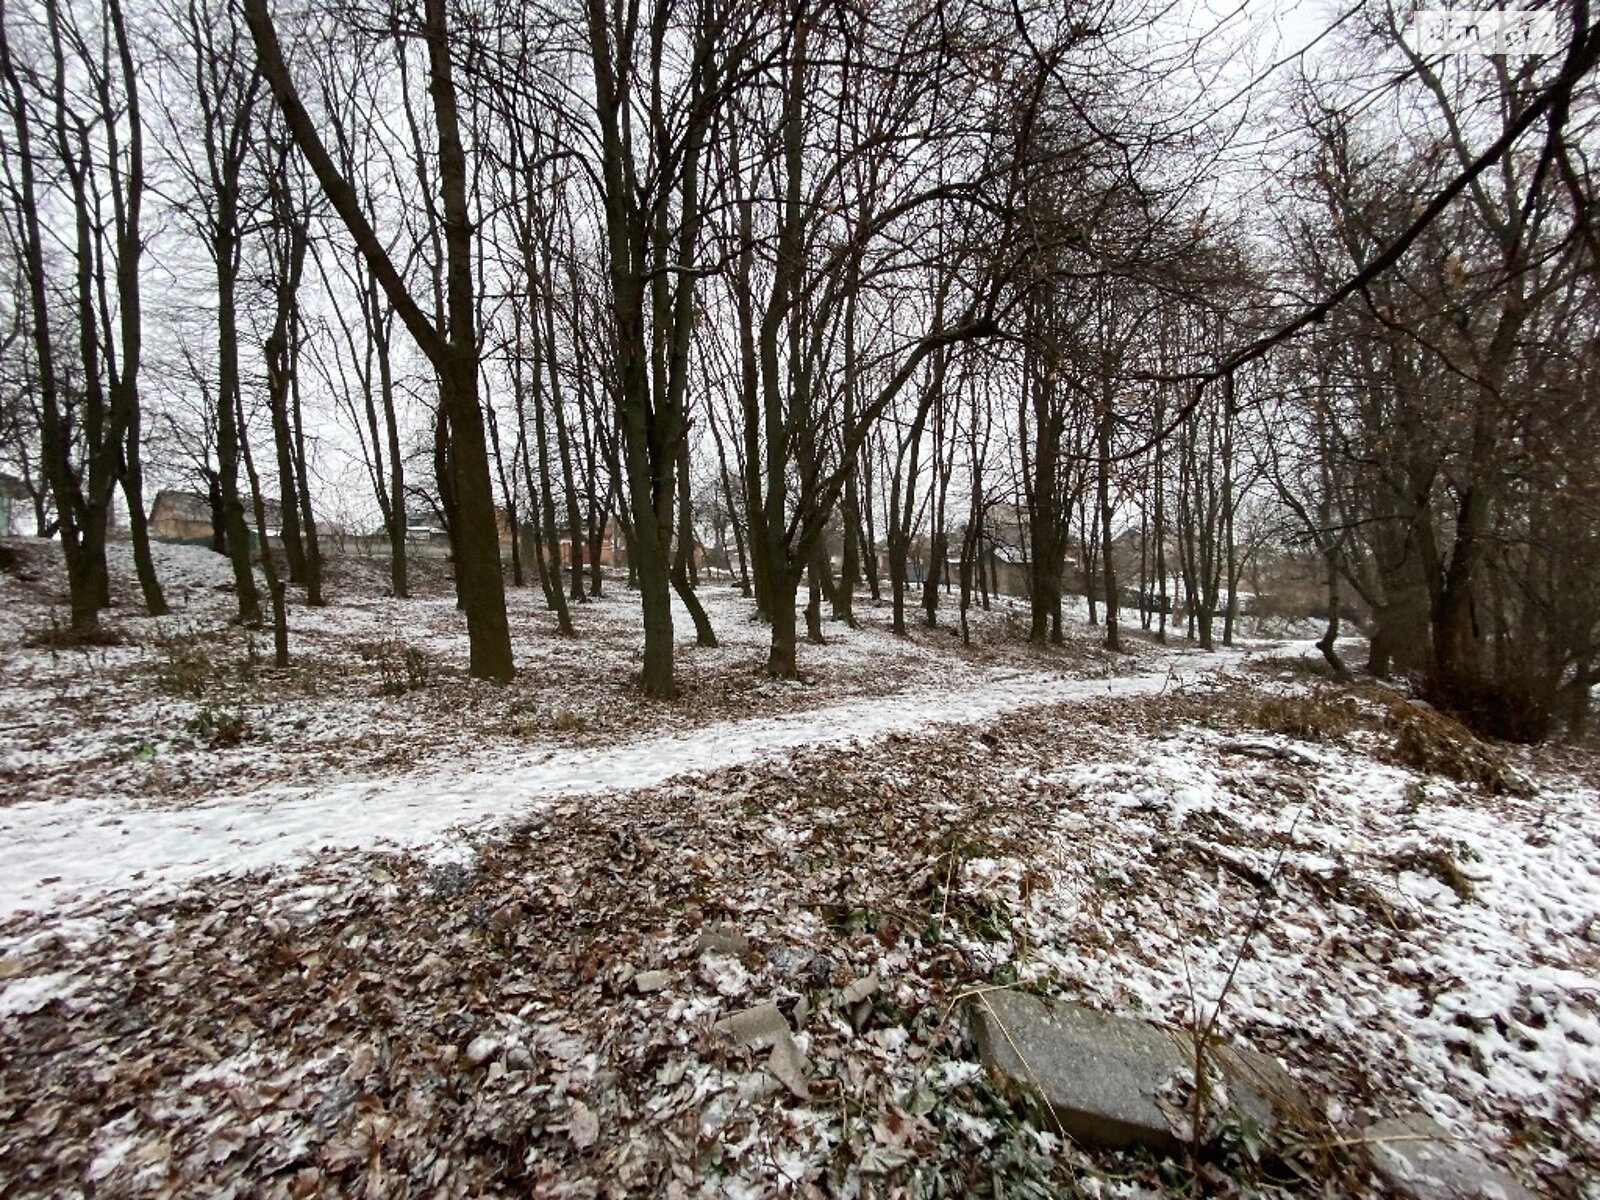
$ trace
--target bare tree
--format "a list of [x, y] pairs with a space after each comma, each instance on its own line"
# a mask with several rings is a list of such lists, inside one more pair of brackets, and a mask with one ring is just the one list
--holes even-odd
[[329, 154], [288, 69], [265, 0], [246, 0], [244, 9], [261, 67], [291, 133], [399, 318], [436, 371], [440, 382], [440, 414], [449, 436], [449, 475], [457, 517], [452, 546], [459, 572], [460, 599], [467, 618], [472, 676], [494, 680], [510, 680], [514, 670], [482, 411], [478, 399], [479, 352], [473, 291], [472, 218], [468, 208], [466, 156], [462, 145], [445, 0], [426, 0], [418, 33], [425, 44], [438, 155], [438, 181], [444, 231], [446, 312], [443, 326], [429, 318], [410, 293], [371, 224], [356, 191]]

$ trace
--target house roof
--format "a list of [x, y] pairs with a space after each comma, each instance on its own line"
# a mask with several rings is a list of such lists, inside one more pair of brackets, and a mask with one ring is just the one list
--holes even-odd
[[152, 519], [164, 518], [176, 520], [199, 522], [209, 522], [212, 516], [209, 499], [202, 494], [176, 489], [163, 489], [156, 496], [151, 513]]
[[[213, 517], [209, 498], [201, 493], [176, 489], [163, 489], [156, 496], [151, 512], [151, 520], [164, 519], [198, 523], [210, 523]], [[282, 524], [282, 507], [278, 501], [267, 499], [264, 503], [267, 526], [275, 529]], [[242, 498], [245, 502], [247, 526], [255, 523], [253, 506], [247, 496]]]

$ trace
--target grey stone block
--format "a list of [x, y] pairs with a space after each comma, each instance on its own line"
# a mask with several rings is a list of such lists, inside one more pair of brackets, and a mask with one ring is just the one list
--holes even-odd
[[[1036, 1100], [1060, 1131], [1086, 1144], [1116, 1148], [1140, 1144], [1162, 1153], [1177, 1153], [1186, 1144], [1188, 1116], [1179, 1081], [1192, 1080], [1195, 1062], [1192, 1038], [1185, 1032], [1166, 1029], [1141, 1020], [1110, 1015], [1085, 1006], [1045, 999], [1017, 991], [995, 990], [976, 995], [971, 1002], [973, 1024], [983, 1065], [1004, 1085]], [[1303, 1090], [1275, 1058], [1248, 1049], [1219, 1043], [1209, 1052], [1209, 1064], [1222, 1075], [1231, 1107], [1269, 1133], [1283, 1116], [1309, 1109]]]
[[1060, 1131], [1087, 1144], [1110, 1147], [1144, 1145], [1163, 1152], [1176, 1152], [1182, 1145], [1155, 1099], [1188, 1064], [1180, 1042], [1170, 1033], [1144, 1022], [1111, 1016], [1083, 1006], [1049, 1002], [1022, 992], [999, 990], [980, 993], [971, 1002], [981, 1061], [998, 1080], [1037, 1099]]
[[715, 953], [735, 957], [742, 957], [750, 951], [749, 941], [740, 929], [730, 923], [717, 922], [706, 924], [700, 929], [696, 949], [696, 954]]
[[809, 1099], [810, 1093], [806, 1077], [810, 1064], [792, 1036], [788, 1022], [776, 1004], [769, 1002], [740, 1011], [717, 1023], [715, 1028], [738, 1044], [754, 1050], [770, 1049], [766, 1065], [769, 1072], [799, 1099]]
[[1536, 1200], [1535, 1194], [1485, 1158], [1475, 1147], [1456, 1139], [1425, 1114], [1415, 1113], [1375, 1122], [1363, 1134], [1375, 1173], [1395, 1193], [1410, 1200]]

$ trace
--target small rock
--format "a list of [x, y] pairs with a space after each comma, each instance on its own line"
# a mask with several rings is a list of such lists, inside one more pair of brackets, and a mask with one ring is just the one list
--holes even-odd
[[504, 1060], [509, 1071], [527, 1071], [533, 1069], [535, 1061], [530, 1051], [524, 1045], [514, 1045], [507, 1050]]
[[847, 985], [840, 993], [840, 1007], [852, 1007], [876, 993], [881, 985], [876, 971]]
[[465, 1052], [467, 1060], [474, 1066], [479, 1066], [493, 1058], [500, 1052], [502, 1045], [500, 1039], [487, 1035], [480, 1035], [472, 1040], [468, 1045]]
[[581, 1101], [573, 1100], [570, 1106], [568, 1125], [568, 1134], [575, 1147], [580, 1150], [585, 1150], [593, 1146], [597, 1140], [600, 1132], [598, 1116], [586, 1105]]
[[1408, 1200], [1533, 1200], [1535, 1194], [1486, 1159], [1474, 1147], [1455, 1138], [1425, 1114], [1415, 1113], [1374, 1123], [1362, 1133], [1375, 1172], [1392, 1191]]
[[873, 1005], [871, 999], [861, 999], [850, 1011], [849, 1018], [852, 1029], [858, 1036], [865, 1029], [871, 1018], [873, 1010]]
[[817, 961], [817, 955], [812, 951], [799, 946], [779, 945], [768, 950], [765, 955], [767, 962], [777, 977], [784, 980], [795, 980], [809, 973]]
[[810, 1093], [807, 1078], [808, 1062], [791, 1035], [785, 1030], [774, 1042], [767, 1064], [767, 1068], [797, 1099], [810, 1100]]
[[660, 991], [668, 985], [672, 977], [672, 972], [665, 970], [651, 970], [642, 972], [634, 976], [632, 982], [635, 989], [639, 994], [648, 994]]
[[701, 927], [697, 944], [697, 954], [714, 953], [737, 957], [741, 957], [748, 953], [750, 948], [748, 940], [738, 928], [729, 923], [713, 922]]

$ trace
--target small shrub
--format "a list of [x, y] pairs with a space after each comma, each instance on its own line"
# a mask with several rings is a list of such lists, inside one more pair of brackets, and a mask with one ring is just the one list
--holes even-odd
[[364, 660], [376, 663], [380, 677], [380, 694], [387, 696], [398, 696], [427, 687], [431, 673], [431, 662], [420, 648], [406, 645], [393, 638], [377, 643], [367, 643], [357, 648]]
[[45, 649], [53, 651], [110, 647], [124, 645], [124, 639], [118, 631], [99, 624], [89, 629], [75, 629], [68, 625], [62, 625], [56, 614], [52, 612], [49, 626], [27, 632], [22, 639], [23, 648]]
[[553, 719], [553, 724], [555, 729], [562, 732], [574, 732], [581, 731], [587, 728], [587, 723], [582, 717], [565, 706], [556, 708]]
[[1319, 681], [1324, 686], [1333, 679], [1333, 673], [1326, 659], [1319, 655], [1315, 657], [1303, 654], [1279, 654], [1266, 656], [1248, 661], [1247, 668], [1274, 677], [1291, 680]]
[[409, 646], [404, 649], [402, 659], [408, 686], [413, 690], [419, 690], [427, 685], [430, 671], [429, 661], [420, 649]]
[[1497, 750], [1482, 741], [1460, 721], [1425, 704], [1401, 701], [1391, 705], [1386, 723], [1395, 740], [1392, 753], [1396, 761], [1418, 771], [1440, 774], [1460, 782], [1479, 785], [1492, 794], [1526, 795], [1529, 788]]
[[187, 724], [188, 731], [214, 749], [234, 747], [243, 742], [248, 734], [247, 721], [243, 715], [222, 710], [214, 710], [206, 705]]
[[158, 688], [168, 695], [197, 699], [203, 695], [212, 667], [209, 655], [196, 635], [191, 631], [166, 635], [157, 639], [156, 645], [160, 660], [157, 670], [156, 681]]
[[1269, 732], [1304, 740], [1320, 742], [1341, 736], [1357, 726], [1360, 721], [1360, 710], [1352, 697], [1322, 691], [1306, 696], [1274, 696], [1262, 702], [1255, 712], [1255, 724]]
[[239, 662], [236, 668], [239, 679], [245, 683], [253, 682], [256, 678], [262, 663], [262, 658], [254, 631], [247, 631], [245, 646], [245, 655]]

